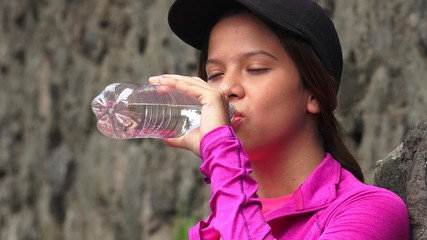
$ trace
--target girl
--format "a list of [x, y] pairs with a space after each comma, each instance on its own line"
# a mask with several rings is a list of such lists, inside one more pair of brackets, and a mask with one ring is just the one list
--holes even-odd
[[[400, 198], [389, 191], [364, 184], [360, 167], [343, 142], [339, 125], [333, 113], [337, 103], [336, 97], [342, 69], [342, 52], [335, 28], [323, 9], [310, 0], [176, 0], [169, 11], [169, 23], [173, 31], [188, 44], [200, 50], [199, 77], [164, 75], [150, 78], [150, 83], [170, 86], [197, 98], [202, 105], [201, 127], [180, 138], [164, 140], [167, 145], [190, 150], [202, 158], [201, 169], [211, 187], [212, 196], [209, 202], [212, 212], [206, 221], [201, 221], [189, 231], [189, 239], [400, 239], [409, 239], [409, 222], [406, 207]], [[229, 121], [228, 104], [235, 108], [234, 117]]]

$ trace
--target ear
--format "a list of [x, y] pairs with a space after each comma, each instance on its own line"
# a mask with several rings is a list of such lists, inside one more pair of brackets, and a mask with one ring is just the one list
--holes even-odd
[[320, 111], [320, 107], [318, 102], [316, 98], [311, 93], [308, 95], [307, 102], [307, 111], [312, 114], [318, 114]]

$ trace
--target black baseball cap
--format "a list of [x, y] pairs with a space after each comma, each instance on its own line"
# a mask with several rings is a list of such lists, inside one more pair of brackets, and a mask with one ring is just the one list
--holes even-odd
[[211, 29], [221, 15], [232, 5], [237, 3], [242, 5], [261, 18], [268, 22], [275, 24], [280, 28], [302, 39], [310, 44], [319, 58], [335, 79], [338, 86], [340, 82], [343, 64], [343, 60], [341, 47], [337, 32], [332, 21], [326, 12], [317, 4], [311, 0], [175, 0], [170, 9], [168, 15], [168, 21], [172, 31], [181, 39], [186, 43], [195, 48], [200, 50]]

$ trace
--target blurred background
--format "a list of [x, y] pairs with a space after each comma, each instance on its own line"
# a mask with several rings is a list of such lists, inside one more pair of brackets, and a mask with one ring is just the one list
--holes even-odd
[[[208, 214], [209, 187], [204, 185], [198, 169], [200, 162], [195, 156], [184, 151], [165, 148], [159, 140], [150, 139], [134, 140], [111, 140], [99, 133], [90, 106], [91, 101], [108, 84], [114, 82], [145, 82], [149, 76], [167, 73], [195, 75], [196, 63], [196, 51], [184, 44], [172, 34], [167, 25], [167, 11], [173, 0], [0, 0], [0, 240], [81, 240], [186, 239], [187, 228]], [[427, 2], [423, 0], [361, 0], [355, 1], [319, 0], [334, 20], [342, 42], [345, 64], [339, 95], [340, 103], [337, 113], [348, 133], [349, 141], [361, 162], [369, 183], [377, 161], [399, 146], [408, 129], [427, 118]]]

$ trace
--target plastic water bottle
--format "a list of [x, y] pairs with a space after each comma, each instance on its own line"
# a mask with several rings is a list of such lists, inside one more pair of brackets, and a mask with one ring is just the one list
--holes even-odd
[[[92, 102], [91, 107], [97, 119], [97, 127], [101, 133], [111, 138], [119, 139], [142, 138], [175, 138], [183, 135], [195, 128], [199, 127], [200, 123], [201, 106], [197, 99], [175, 90], [163, 86], [139, 83], [114, 83], [107, 86]], [[232, 116], [233, 109], [230, 104], [230, 116]]]

